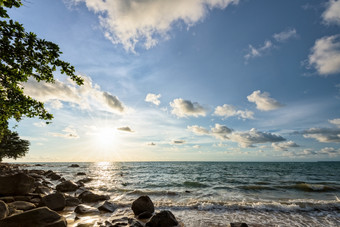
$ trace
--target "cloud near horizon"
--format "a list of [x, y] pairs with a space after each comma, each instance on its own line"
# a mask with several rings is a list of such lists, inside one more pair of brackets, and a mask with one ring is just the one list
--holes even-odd
[[270, 97], [270, 94], [267, 92], [263, 92], [262, 94], [260, 90], [256, 90], [258, 91], [255, 91], [247, 97], [248, 101], [256, 104], [256, 108], [262, 111], [268, 111], [277, 109], [283, 106], [284, 105], [280, 103], [276, 100]]
[[206, 114], [207, 110], [197, 102], [192, 102], [188, 100], [184, 100], [180, 98], [176, 99], [174, 99], [173, 102], [170, 102], [170, 106], [173, 108], [171, 112], [173, 114], [179, 117], [183, 117], [194, 116], [192, 117], [206, 116]]
[[62, 130], [65, 133], [54, 133], [50, 132], [49, 134], [54, 137], [60, 137], [70, 139], [78, 139], [80, 138], [78, 134], [76, 129], [71, 126], [69, 126]]
[[119, 114], [125, 113], [126, 109], [123, 103], [115, 96], [106, 91], [102, 91], [97, 84], [93, 84], [91, 78], [86, 76], [81, 76], [84, 80], [84, 84], [81, 86], [77, 86], [74, 82], [69, 79], [64, 82], [57, 80], [53, 83], [47, 83], [42, 81], [38, 82], [34, 79], [30, 79], [25, 83], [23, 85], [25, 94], [30, 96], [40, 101], [44, 102], [51, 103], [52, 108], [59, 109], [63, 107], [62, 102], [66, 102], [78, 105], [81, 109], [96, 109], [103, 110]]
[[247, 119], [254, 119], [253, 114], [254, 116], [254, 112], [246, 110], [237, 110], [236, 107], [235, 107], [231, 105], [225, 104], [222, 106], [218, 106], [215, 108], [214, 115], [220, 116], [224, 118], [232, 117], [233, 116], [237, 116], [238, 118]]
[[271, 146], [275, 149], [273, 150], [287, 151], [289, 148], [300, 147], [299, 145], [292, 141], [285, 141], [287, 142], [274, 143], [273, 142]]
[[183, 23], [188, 27], [192, 26], [204, 19], [210, 10], [216, 9], [224, 9], [231, 4], [237, 5], [240, 0], [188, 0], [184, 1], [180, 0], [117, 0], [113, 1], [93, 0], [69, 0], [67, 1], [76, 4], [82, 2], [86, 4], [87, 8], [97, 14], [102, 28], [103, 28], [105, 37], [115, 44], [122, 44], [126, 51], [135, 52], [135, 48], [138, 46], [148, 49], [157, 45], [160, 40], [169, 38], [169, 31], [179, 23]]
[[299, 132], [298, 133], [302, 134], [304, 138], [312, 138], [320, 142], [325, 143], [329, 143], [333, 142], [338, 143], [340, 142], [340, 129], [338, 128], [310, 128], [310, 129]]

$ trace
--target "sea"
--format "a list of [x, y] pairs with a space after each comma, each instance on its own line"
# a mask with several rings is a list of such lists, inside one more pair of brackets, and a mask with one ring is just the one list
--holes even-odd
[[[175, 215], [181, 226], [194, 227], [209, 227], [226, 226], [230, 223], [237, 222], [244, 222], [251, 226], [322, 226], [333, 227], [340, 226], [340, 162], [208, 162], [103, 162], [95, 163], [38, 163], [43, 166], [36, 166], [37, 163], [30, 163], [24, 168], [33, 169], [53, 170], [68, 180], [76, 181], [86, 177], [92, 178], [92, 182], [86, 183], [86, 187], [99, 194], [110, 195], [110, 201], [117, 205], [118, 209], [113, 214], [97, 214], [85, 217], [79, 220], [75, 220], [74, 208], [68, 208], [62, 213], [66, 217], [70, 226], [76, 226], [81, 222], [93, 223], [123, 217], [134, 217], [130, 207], [133, 201], [142, 195], [148, 195], [154, 203], [156, 211], [169, 210]], [[77, 176], [77, 172], [85, 172], [87, 176]], [[71, 168], [70, 164], [79, 164], [79, 168]], [[102, 203], [90, 204], [95, 207]], [[58, 184], [56, 180], [53, 184]]]

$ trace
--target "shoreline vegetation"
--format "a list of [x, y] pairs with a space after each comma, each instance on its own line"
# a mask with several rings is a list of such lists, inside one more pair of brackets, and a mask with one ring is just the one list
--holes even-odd
[[[66, 179], [52, 170], [24, 169], [28, 166], [24, 164], [0, 163], [0, 227], [44, 227], [42, 226], [55, 227], [73, 226], [84, 227], [95, 226], [106, 227], [118, 227], [122, 226], [137, 227], [161, 227], [184, 226], [180, 219], [178, 221], [170, 210], [160, 210], [156, 212], [152, 200], [146, 195], [141, 196], [132, 202], [130, 212], [125, 216], [113, 215], [107, 218], [106, 213], [114, 213], [119, 208], [114, 202], [110, 201], [110, 196], [97, 194], [93, 193], [90, 188], [85, 185], [93, 179], [86, 177], [86, 172], [78, 172], [76, 176], [84, 176], [84, 178], [75, 182], [70, 179]], [[65, 209], [74, 211], [73, 220], [63, 216]], [[245, 223], [226, 223], [225, 226], [236, 227], [244, 227], [249, 226]], [[78, 168], [79, 164], [70, 164], [69, 168]], [[36, 167], [41, 166], [41, 164], [35, 164]], [[260, 226], [258, 225], [248, 225], [251, 226]], [[99, 215], [100, 219], [96, 219]]]

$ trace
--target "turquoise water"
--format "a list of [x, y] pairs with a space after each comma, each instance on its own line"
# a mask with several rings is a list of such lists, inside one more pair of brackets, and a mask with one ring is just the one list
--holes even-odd
[[130, 206], [133, 200], [144, 194], [148, 194], [158, 209], [170, 209], [185, 226], [226, 226], [230, 222], [242, 221], [251, 224], [269, 224], [273, 226], [340, 226], [340, 162], [300, 163], [255, 163], [201, 162], [133, 162], [129, 163], [78, 163], [80, 168], [69, 168], [70, 163], [44, 163], [42, 167], [36, 167], [32, 165], [31, 169], [51, 169], [69, 179], [76, 181], [85, 176], [76, 176], [76, 172], [84, 172], [95, 180], [85, 185], [98, 193], [110, 195], [112, 200], [122, 208], [117, 211], [117, 215], [126, 215], [131, 213]]

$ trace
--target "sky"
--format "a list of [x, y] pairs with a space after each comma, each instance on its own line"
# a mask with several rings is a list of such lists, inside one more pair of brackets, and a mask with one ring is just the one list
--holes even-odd
[[46, 107], [54, 116], [53, 123], [48, 125], [37, 118], [11, 122], [21, 137], [31, 142], [29, 154], [17, 161], [30, 162], [97, 161], [340, 161], [340, 1], [301, 0], [297, 1], [273, 0], [111, 0], [37, 0], [24, 2], [24, 7], [8, 10], [11, 18], [23, 24], [26, 30], [34, 32], [41, 38], [57, 43], [63, 53], [61, 58], [75, 66], [76, 72], [84, 78], [84, 85], [79, 87], [59, 72], [55, 73], [56, 83], [50, 84], [30, 80], [24, 85], [24, 93], [44, 102]]

